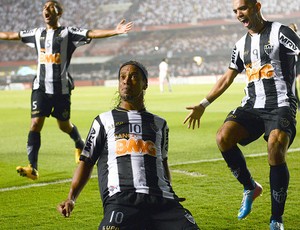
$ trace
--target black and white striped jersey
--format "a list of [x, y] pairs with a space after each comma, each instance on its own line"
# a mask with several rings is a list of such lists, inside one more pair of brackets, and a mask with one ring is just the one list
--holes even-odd
[[82, 45], [89, 43], [90, 39], [86, 36], [88, 30], [75, 27], [60, 27], [55, 30], [43, 28], [37, 28], [30, 30], [26, 30], [20, 31], [21, 40], [30, 47], [36, 49], [38, 61], [37, 75], [33, 83], [33, 89], [39, 89], [48, 94], [70, 94], [68, 74], [68, 70], [72, 55], [76, 48]]
[[300, 43], [299, 37], [288, 27], [276, 22], [268, 22], [262, 33], [251, 35], [248, 33], [241, 38], [236, 44], [232, 52], [229, 68], [237, 70], [239, 73], [245, 70], [247, 81], [247, 85], [245, 88], [245, 96], [242, 101], [242, 106], [246, 105], [255, 108], [276, 108], [285, 106], [289, 106], [296, 109], [295, 88], [296, 77], [295, 66], [295, 56], [299, 55]]
[[86, 143], [80, 159], [95, 164], [98, 160], [98, 177], [102, 200], [105, 201], [107, 197], [123, 191], [130, 191], [134, 192], [154, 195], [166, 198], [173, 199], [175, 195], [165, 172], [163, 165], [163, 159], [166, 159], [168, 154], [168, 127], [166, 121], [158, 116], [150, 113], [145, 110], [141, 111], [128, 111], [120, 108], [116, 108], [108, 112], [103, 113], [96, 117], [93, 122], [86, 140]]

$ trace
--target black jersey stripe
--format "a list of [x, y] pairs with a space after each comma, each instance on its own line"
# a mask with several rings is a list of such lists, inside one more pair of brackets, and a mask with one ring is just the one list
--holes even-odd
[[[160, 190], [158, 184], [157, 170], [156, 163], [156, 157], [150, 156], [147, 154], [144, 155], [144, 160], [145, 174], [147, 185], [149, 188], [149, 194], [152, 194], [161, 195], [162, 192]], [[143, 132], [142, 135], [142, 139], [149, 140], [151, 140], [154, 144], [156, 141], [156, 130], [157, 130], [153, 115], [146, 112], [144, 112], [145, 116], [142, 116], [142, 128]]]
[[[46, 71], [45, 64], [40, 64], [40, 70], [39, 79], [40, 89], [43, 91], [45, 91], [45, 78], [46, 74], [45, 76]], [[40, 51], [41, 53], [45, 53], [45, 46], [46, 34], [47, 34], [46, 30], [43, 30], [40, 37]]]
[[[276, 108], [278, 105], [278, 95], [274, 78], [270, 78], [272, 79], [262, 79], [264, 90], [266, 92], [265, 108]], [[271, 63], [271, 59], [268, 53], [268, 46], [270, 42], [270, 37], [272, 26], [269, 24], [264, 30], [264, 31], [260, 36], [260, 40], [259, 49], [261, 62], [261, 66]]]
[[268, 63], [271, 63], [271, 59], [268, 53], [268, 46], [270, 42], [270, 32], [272, 27], [271, 26], [267, 26], [264, 30], [265, 30], [263, 34], [262, 32], [260, 36], [259, 53], [260, 51], [261, 66], [262, 66]]
[[[133, 180], [133, 175], [131, 159], [131, 155], [124, 155], [126, 156], [117, 157], [118, 172], [119, 180], [119, 185], [121, 190], [126, 190], [134, 187]], [[122, 136], [122, 134], [128, 134], [130, 133], [129, 120], [128, 115], [126, 111], [122, 111], [112, 110], [112, 114], [115, 126], [115, 137], [120, 136]]]
[[[63, 74], [61, 70], [61, 63], [54, 63], [52, 64], [53, 74], [53, 90], [54, 94], [61, 94], [62, 90], [61, 78], [62, 79], [63, 79], [61, 75]], [[54, 31], [52, 42], [52, 53], [55, 54], [61, 54], [65, 53], [60, 50], [64, 48], [62, 47], [61, 46], [61, 42], [62, 42], [59, 35], [61, 33], [62, 29], [61, 27]]]
[[248, 33], [246, 36], [244, 48], [244, 65], [247, 66], [252, 63], [251, 58], [251, 51], [252, 53], [251, 44], [251, 35]]

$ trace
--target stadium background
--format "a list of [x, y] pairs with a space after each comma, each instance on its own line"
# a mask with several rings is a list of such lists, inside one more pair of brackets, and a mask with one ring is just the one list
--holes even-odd
[[[106, 80], [116, 79], [118, 66], [125, 60], [132, 59], [139, 60], [149, 68], [150, 83], [156, 83], [158, 75], [158, 65], [162, 58], [168, 57], [173, 83], [180, 83], [189, 82], [181, 79], [193, 76], [203, 76], [216, 76], [223, 73], [227, 68], [231, 50], [236, 40], [247, 31], [236, 19], [232, 11], [231, 1], [207, 0], [159, 0], [82, 0], [72, 1], [60, 0], [64, 7], [64, 13], [60, 21], [62, 25], [71, 26], [77, 26], [89, 29], [99, 29], [114, 28], [122, 18], [134, 22], [134, 29], [129, 34], [105, 39], [93, 40], [91, 44], [78, 48], [74, 53], [70, 69], [76, 85], [104, 85]], [[7, 81], [11, 81], [16, 88], [30, 87], [36, 67], [36, 55], [35, 50], [28, 47], [19, 41], [0, 41], [0, 88], [4, 89]], [[18, 31], [43, 26], [42, 7], [45, 1], [19, 0], [1, 0], [0, 17], [2, 31]], [[300, 26], [300, 2], [293, 0], [262, 0], [263, 8], [262, 12], [266, 19], [279, 21], [287, 25], [293, 22]], [[203, 62], [199, 65], [193, 60], [195, 56], [201, 57]]]

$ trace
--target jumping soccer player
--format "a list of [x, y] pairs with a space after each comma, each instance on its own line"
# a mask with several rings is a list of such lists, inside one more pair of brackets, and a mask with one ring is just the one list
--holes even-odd
[[107, 229], [138, 230], [146, 229], [153, 230], [162, 230], [169, 229], [176, 230], [199, 229], [189, 211], [183, 208], [173, 190], [170, 175], [167, 159], [168, 155], [168, 129], [167, 122], [162, 118], [147, 111], [144, 102], [144, 93], [148, 86], [147, 70], [140, 62], [130, 61], [121, 65], [119, 72], [119, 105], [111, 111], [104, 112], [95, 118], [89, 132], [84, 149], [80, 157], [80, 163], [74, 175], [69, 193], [68, 198], [58, 206], [58, 210], [63, 216], [68, 217], [74, 208], [75, 202], [80, 193], [90, 177], [93, 167], [97, 162], [99, 186], [104, 209], [104, 215], [98, 230]]
[[17, 172], [21, 175], [34, 180], [38, 178], [38, 154], [41, 144], [41, 131], [43, 127], [45, 119], [51, 115], [57, 119], [58, 125], [61, 130], [69, 135], [75, 141], [75, 159], [78, 164], [79, 157], [84, 145], [84, 142], [81, 137], [76, 126], [70, 122], [71, 102], [71, 91], [74, 86], [68, 70], [72, 55], [76, 48], [82, 45], [88, 44], [92, 39], [109, 37], [120, 34], [126, 33], [132, 29], [132, 22], [125, 24], [125, 20], [122, 20], [114, 30], [88, 30], [75, 27], [66, 27], [60, 25], [59, 20], [63, 13], [62, 5], [57, 1], [50, 0], [45, 3], [42, 12], [46, 28], [37, 28], [30, 30], [23, 30], [19, 32], [0, 32], [0, 39], [5, 40], [20, 40], [29, 46], [36, 49], [38, 58], [38, 64], [37, 75], [33, 82], [33, 87], [31, 98], [31, 121], [30, 130], [28, 136], [27, 149], [29, 165], [25, 167], [17, 166]]
[[196, 106], [186, 107], [191, 111], [185, 119], [184, 123], [188, 122], [188, 127], [200, 126], [200, 119], [204, 112], [206, 107], [226, 91], [238, 74], [245, 70], [247, 79], [246, 94], [240, 107], [230, 112], [217, 134], [217, 144], [227, 164], [237, 179], [244, 186], [243, 198], [237, 219], [245, 219], [251, 211], [253, 201], [262, 193], [262, 186], [254, 180], [247, 167], [245, 159], [237, 144], [246, 145], [254, 141], [264, 134], [264, 138], [267, 142], [268, 160], [270, 167], [271, 210], [270, 229], [283, 229], [283, 216], [289, 182], [289, 171], [285, 159], [288, 148], [293, 142], [296, 132], [296, 119], [297, 103], [295, 95], [295, 55], [299, 55], [300, 39], [290, 28], [279, 23], [266, 21], [261, 15], [261, 4], [255, 0], [233, 0], [233, 11], [238, 19], [248, 31], [235, 45], [232, 54], [229, 68], [212, 89], [208, 95]]

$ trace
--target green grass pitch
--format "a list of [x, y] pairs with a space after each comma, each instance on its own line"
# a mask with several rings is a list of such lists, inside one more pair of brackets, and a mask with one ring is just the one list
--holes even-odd
[[[246, 229], [261, 230], [270, 228], [268, 225], [270, 214], [269, 167], [267, 161], [265, 141], [261, 139], [250, 145], [241, 148], [246, 157], [248, 166], [253, 176], [264, 188], [263, 196], [257, 199], [253, 205], [253, 211], [246, 220], [238, 221], [237, 214], [242, 196], [242, 187], [230, 173], [217, 148], [215, 141], [215, 134], [229, 111], [239, 105], [242, 98], [244, 85], [235, 83], [230, 88], [224, 95], [207, 108], [202, 120], [200, 129], [190, 130], [182, 123], [188, 112], [185, 107], [199, 102], [208, 92], [212, 85], [174, 85], [172, 93], [160, 93], [158, 86], [150, 85], [145, 97], [146, 105], [148, 110], [165, 118], [168, 122], [170, 131], [169, 161], [172, 174], [172, 184], [178, 196], [187, 198], [183, 205], [192, 212], [201, 229]], [[26, 143], [30, 122], [30, 90], [24, 91], [0, 91], [0, 204], [0, 229], [97, 229], [103, 213], [95, 173], [77, 200], [76, 206], [70, 218], [64, 218], [56, 211], [56, 206], [67, 197], [71, 179], [76, 166], [74, 159], [74, 144], [70, 138], [59, 130], [55, 119], [47, 118], [42, 133], [42, 144], [39, 156], [39, 171], [40, 177], [38, 181], [31, 181], [17, 175], [15, 168], [19, 165], [27, 165]], [[116, 89], [115, 87], [78, 87], [73, 92], [71, 121], [76, 124], [84, 139], [94, 117], [100, 113], [113, 108]], [[299, 125], [300, 115], [297, 113], [298, 131], [295, 140], [290, 149], [287, 159], [290, 172], [290, 183], [284, 219], [286, 229], [293, 230], [299, 229], [300, 223], [300, 129]]]

